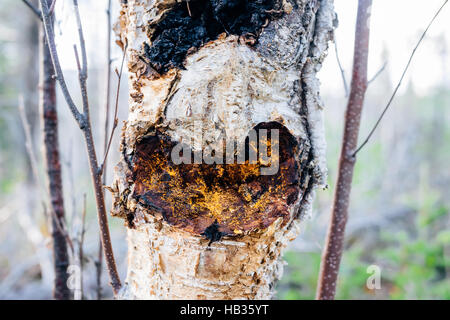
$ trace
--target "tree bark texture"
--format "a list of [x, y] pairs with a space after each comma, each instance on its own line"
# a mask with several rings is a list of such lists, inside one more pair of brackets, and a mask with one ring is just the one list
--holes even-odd
[[[58, 117], [56, 103], [56, 81], [54, 77], [55, 74], [51, 57], [46, 41], [45, 32], [41, 26], [40, 38], [41, 37], [40, 45], [41, 59], [40, 82], [41, 92], [40, 105], [42, 117], [44, 142], [43, 146], [48, 180], [48, 192], [50, 196], [51, 208], [54, 214], [51, 214], [54, 264], [55, 275], [53, 295], [56, 300], [66, 300], [70, 299], [70, 291], [67, 286], [69, 259], [68, 255], [66, 239], [62, 229], [64, 225], [65, 216], [63, 194], [61, 166], [59, 150], [58, 127]], [[48, 4], [51, 5], [52, 1], [48, 0]]]
[[[334, 12], [332, 0], [236, 1], [194, 0], [189, 2], [170, 0], [147, 1], [133, 0], [123, 2], [117, 30], [119, 36], [118, 43], [127, 48], [130, 94], [128, 119], [124, 124], [121, 147], [122, 158], [115, 168], [115, 177], [111, 189], [114, 199], [112, 214], [126, 219], [128, 231], [128, 274], [120, 297], [128, 299], [267, 299], [273, 297], [275, 281], [282, 275], [282, 252], [286, 245], [298, 235], [301, 222], [310, 215], [315, 188], [324, 186], [326, 179], [325, 146], [319, 85], [316, 75], [324, 58], [333, 33]], [[187, 143], [194, 156], [199, 152], [224, 149], [221, 137], [242, 143], [253, 128], [276, 128], [280, 130], [280, 169], [274, 177], [258, 177], [250, 173], [252, 166], [214, 165], [197, 164], [176, 166], [166, 158], [166, 149], [180, 142]]]

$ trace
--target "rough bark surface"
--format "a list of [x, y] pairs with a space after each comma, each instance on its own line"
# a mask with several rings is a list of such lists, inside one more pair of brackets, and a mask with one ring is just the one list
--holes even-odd
[[[225, 24], [225, 32], [188, 50], [182, 64], [156, 70], [155, 65], [148, 53], [158, 39], [151, 38], [159, 22], [164, 20], [179, 3], [174, 0], [145, 1], [133, 0], [123, 3], [118, 25], [119, 43], [127, 46], [130, 92], [129, 117], [123, 128], [121, 151], [123, 157], [115, 169], [115, 178], [111, 189], [114, 197], [113, 214], [127, 220], [129, 250], [127, 279], [121, 293], [123, 299], [269, 299], [273, 295], [275, 282], [282, 274], [282, 249], [298, 235], [301, 221], [310, 215], [314, 189], [325, 185], [326, 174], [324, 133], [322, 119], [322, 105], [319, 95], [319, 83], [316, 77], [332, 36], [334, 16], [332, 0], [279, 0], [276, 15], [269, 17], [260, 14], [253, 21], [257, 29], [260, 17], [267, 18], [265, 23], [253, 33], [249, 34], [248, 27], [239, 27], [244, 33], [229, 31]], [[193, 153], [222, 147], [219, 137], [242, 142], [250, 130], [262, 124], [276, 122], [285, 129], [293, 141], [291, 160], [298, 170], [289, 184], [297, 193], [293, 198], [274, 193], [280, 199], [271, 199], [260, 213], [272, 218], [267, 221], [252, 215], [251, 222], [259, 220], [250, 227], [243, 224], [235, 226], [224, 217], [226, 210], [240, 217], [226, 201], [218, 207], [200, 208], [202, 219], [191, 223], [176, 223], [158, 201], [166, 195], [153, 196], [150, 204], [139, 197], [152, 188], [152, 183], [164, 185], [160, 178], [147, 184], [144, 191], [137, 178], [138, 158], [142, 142], [162, 134], [168, 141], [188, 143]], [[215, 226], [224, 233], [213, 242], [206, 236]], [[201, 122], [202, 143], [196, 143], [196, 133], [192, 130]], [[233, 186], [214, 191], [215, 195], [228, 192]], [[150, 161], [146, 167], [157, 168], [164, 165]], [[174, 205], [171, 214], [183, 207]], [[214, 8], [218, 16], [222, 9]], [[179, 188], [189, 194], [189, 188]], [[235, 184], [245, 185], [242, 181]]]

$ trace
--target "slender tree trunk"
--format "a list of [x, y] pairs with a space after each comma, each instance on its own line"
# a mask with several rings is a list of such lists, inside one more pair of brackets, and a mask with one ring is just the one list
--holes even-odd
[[349, 98], [346, 111], [345, 118], [344, 132], [339, 163], [338, 173], [333, 204], [330, 223], [323, 253], [317, 291], [317, 299], [328, 300], [334, 299], [338, 274], [343, 248], [346, 223], [347, 223], [351, 189], [354, 168], [356, 160], [355, 152], [357, 147], [360, 122], [365, 94], [367, 86], [367, 68], [369, 49], [370, 19], [370, 15], [372, 0], [359, 0], [355, 37], [352, 78]]
[[[129, 118], [124, 127], [121, 149], [122, 159], [116, 167], [112, 190], [114, 198], [113, 214], [125, 218], [128, 228], [129, 262], [126, 282], [121, 292], [122, 298], [139, 299], [265, 299], [273, 297], [275, 281], [282, 275], [282, 252], [287, 243], [298, 235], [300, 222], [309, 215], [315, 187], [324, 186], [326, 180], [325, 147], [319, 86], [316, 75], [325, 56], [333, 29], [334, 14], [332, 0], [236, 1], [195, 0], [189, 1], [161, 0], [157, 1], [129, 0], [122, 3], [119, 34], [123, 47], [127, 44], [130, 92]], [[230, 162], [209, 164], [210, 156], [217, 160], [230, 140], [241, 146], [250, 140], [252, 129], [261, 134], [261, 129], [270, 130], [271, 156], [270, 169], [279, 159], [279, 170], [267, 175], [260, 174], [268, 167], [260, 157], [255, 165], [248, 161], [237, 165]], [[183, 163], [177, 165], [173, 155], [180, 142], [185, 144]], [[259, 137], [259, 148], [270, 140]], [[279, 149], [278, 157], [274, 157], [275, 143]], [[253, 145], [249, 141], [247, 152], [249, 156]], [[278, 143], [274, 139], [276, 131], [280, 137]], [[193, 156], [195, 164], [185, 160]]]
[[[111, 12], [112, 0], [108, 0], [107, 7], [107, 59], [106, 82], [106, 95], [105, 99], [104, 122], [104, 153], [106, 153], [108, 149], [109, 131], [110, 131], [109, 124], [110, 111], [111, 81], [111, 48], [112, 50], [111, 43], [112, 36], [111, 21]], [[103, 250], [102, 246], [101, 237], [99, 237], [98, 258], [95, 264], [96, 268], [97, 300], [101, 300], [102, 296], [102, 285], [101, 280], [103, 264]], [[103, 184], [106, 185], [107, 169], [108, 161], [105, 161], [103, 169]]]
[[[41, 41], [40, 45], [41, 59], [40, 82], [41, 93], [40, 104], [43, 122], [45, 163], [47, 169], [48, 185], [48, 191], [50, 196], [51, 206], [50, 210], [55, 213], [51, 215], [52, 227], [53, 250], [55, 277], [54, 288], [53, 294], [55, 299], [62, 300], [70, 299], [70, 291], [67, 286], [67, 280], [68, 278], [67, 269], [69, 265], [69, 260], [65, 235], [62, 228], [65, 224], [65, 218], [61, 172], [61, 166], [59, 150], [58, 127], [58, 117], [56, 105], [56, 82], [54, 76], [55, 75], [50, 53], [46, 44], [45, 33], [41, 25], [40, 37]], [[47, 0], [50, 7], [52, 0]]]

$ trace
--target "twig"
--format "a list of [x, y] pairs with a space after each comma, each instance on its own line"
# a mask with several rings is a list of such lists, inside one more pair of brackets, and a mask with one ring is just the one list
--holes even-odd
[[37, 158], [34, 152], [32, 142], [31, 128], [26, 115], [24, 99], [23, 95], [19, 95], [18, 108], [21, 120], [25, 135], [25, 146], [30, 162], [32, 171], [37, 184], [38, 184], [41, 191], [45, 189], [42, 185], [42, 183], [39, 177], [38, 163]]
[[53, 0], [53, 1], [49, 9], [50, 14], [53, 14], [55, 8], [56, 0]]
[[98, 220], [107, 269], [108, 269], [114, 294], [116, 295], [121, 288], [121, 284], [116, 265], [112, 248], [107, 216], [106, 212], [102, 180], [98, 164], [89, 113], [89, 104], [87, 92], [87, 57], [83, 31], [80, 18], [77, 0], [73, 0], [74, 7], [77, 23], [81, 54], [81, 65], [79, 69], [79, 80], [80, 84], [83, 110], [83, 114], [80, 113], [68, 91], [62, 73], [57, 53], [53, 29], [49, 21], [49, 9], [45, 0], [40, 0], [41, 8], [41, 12], [43, 13], [44, 25], [49, 46], [56, 72], [58, 81], [63, 89], [63, 93], [73, 115], [83, 133], [87, 149], [88, 158], [95, 194]]
[[74, 8], [78, 31], [80, 46], [82, 62], [81, 69], [80, 66], [79, 60], [78, 58], [79, 76], [83, 99], [83, 110], [86, 116], [89, 110], [87, 100], [86, 102], [87, 96], [87, 92], [86, 88], [87, 80], [87, 54], [86, 50], [83, 30], [78, 6], [78, 0], [73, 0]]
[[97, 300], [101, 300], [102, 296], [102, 283], [101, 279], [102, 275], [103, 255], [103, 250], [102, 246], [101, 237], [99, 237], [98, 250], [98, 255], [97, 259], [94, 263], [96, 268], [96, 283], [97, 287], [96, 290], [97, 296]]
[[86, 126], [86, 120], [84, 116], [80, 113], [75, 104], [68, 90], [62, 70], [60, 64], [55, 42], [55, 38], [53, 26], [51, 22], [51, 18], [47, 4], [44, 0], [39, 0], [41, 5], [41, 9], [46, 37], [50, 52], [56, 75], [55, 74], [56, 79], [60, 85], [63, 95], [67, 103], [72, 114], [81, 130]]
[[[112, 61], [111, 56], [111, 39], [112, 35], [111, 28], [111, 0], [108, 0], [108, 6], [106, 11], [107, 17], [107, 65], [106, 84], [105, 107], [105, 112], [104, 135], [104, 154], [107, 154], [108, 144], [109, 138], [108, 140], [109, 125], [110, 105], [111, 75], [111, 65]], [[105, 159], [102, 164], [103, 172], [103, 183], [106, 184], [106, 167], [107, 165]]]
[[81, 65], [79, 57], [78, 50], [76, 44], [73, 45], [73, 46], [75, 58], [77, 66], [78, 73], [79, 72], [81, 71]]
[[[110, 114], [110, 101], [111, 79], [111, 65], [112, 61], [111, 56], [111, 41], [112, 37], [111, 18], [111, 0], [108, 0], [106, 12], [107, 18], [107, 58], [106, 87], [105, 112], [104, 135], [104, 144], [103, 149], [105, 154], [108, 147], [109, 118]], [[98, 256], [97, 261], [95, 261], [96, 272], [97, 296], [97, 300], [101, 300], [102, 296], [102, 285], [101, 281], [103, 260], [103, 251], [101, 242], [101, 238], [99, 238], [98, 252]], [[102, 177], [103, 185], [106, 185], [107, 167], [107, 163], [105, 160], [102, 166]]]
[[370, 28], [369, 27], [370, 11], [372, 0], [359, 0], [355, 38], [352, 79], [350, 93], [345, 116], [344, 134], [342, 144], [339, 166], [338, 175], [331, 214], [331, 220], [328, 231], [322, 258], [316, 297], [319, 299], [329, 300], [334, 299], [338, 274], [343, 248], [344, 236], [347, 219], [352, 180], [355, 162], [356, 159], [351, 155], [357, 144], [361, 115], [367, 83], [367, 70], [369, 39]]
[[387, 60], [382, 66], [374, 75], [369, 81], [368, 79], [368, 86], [371, 83], [383, 72], [387, 65]]
[[190, 0], [186, 0], [187, 7], [189, 16], [192, 17], [192, 15], [189, 3], [190, 3]]
[[431, 26], [445, 5], [447, 4], [448, 0], [445, 0], [444, 2], [435, 14], [427, 26], [425, 30], [422, 34], [413, 50], [405, 67], [398, 83], [386, 106], [373, 127], [368, 135], [361, 145], [354, 151], [353, 156], [356, 156], [359, 151], [367, 144], [372, 136], [379, 125], [384, 116], [388, 110], [392, 102], [396, 95], [398, 90], [402, 83], [404, 77], [409, 67], [417, 49], [418, 49], [428, 30]]
[[86, 211], [86, 206], [87, 208], [86, 201], [86, 195], [84, 192], [83, 197], [83, 207], [81, 217], [81, 229], [78, 238], [79, 249], [78, 256], [79, 263], [80, 273], [78, 281], [79, 281], [80, 295], [80, 300], [82, 300], [84, 296], [83, 279], [84, 254], [83, 248], [85, 233]]
[[339, 57], [336, 38], [335, 37], [334, 42], [335, 54], [339, 69], [340, 69], [342, 79], [345, 92], [345, 97], [348, 97], [348, 87], [346, 79], [345, 72], [343, 68]]
[[41, 11], [28, 0], [22, 0], [25, 5], [29, 7], [36, 16], [42, 21], [42, 16]]
[[70, 192], [69, 192], [71, 196], [71, 213], [70, 220], [68, 217], [68, 221], [71, 221], [68, 226], [73, 225], [73, 221], [75, 216], [76, 210], [76, 205], [77, 199], [75, 194], [74, 179], [74, 175], [72, 163], [73, 155], [72, 157], [73, 151], [73, 144], [71, 140], [70, 138], [68, 145], [69, 147], [67, 151], [67, 156], [63, 158], [63, 163], [66, 165], [68, 174], [68, 181]]
[[116, 265], [113, 253], [105, 206], [104, 193], [102, 181], [102, 175], [99, 169], [92, 132], [89, 113], [89, 107], [87, 91], [87, 57], [83, 31], [78, 6], [78, 0], [73, 0], [77, 21], [82, 61], [82, 66], [79, 75], [79, 79], [81, 90], [84, 117], [87, 121], [85, 129], [83, 131], [85, 138], [88, 151], [88, 156], [90, 164], [92, 178], [93, 178], [98, 211], [98, 216], [100, 231], [102, 238], [102, 245], [104, 252], [107, 267], [110, 274], [112, 288], [115, 296], [121, 288], [121, 284]]
[[[19, 103], [18, 107], [22, 123], [25, 133], [25, 144], [28, 156], [30, 160], [34, 177], [38, 186], [45, 206], [45, 202], [50, 202], [50, 197], [39, 176], [38, 168], [37, 163], [38, 163], [37, 158], [34, 152], [32, 144], [31, 131], [29, 123], [26, 117], [25, 109], [22, 94], [19, 97]], [[74, 252], [73, 244], [66, 230], [65, 222], [58, 219], [56, 220], [60, 222], [56, 225], [60, 232], [64, 233], [66, 239], [72, 252]], [[52, 210], [50, 210], [52, 217], [55, 217], [55, 212]]]
[[125, 58], [126, 57], [127, 43], [124, 48], [123, 56], [119, 73], [116, 68], [116, 73], [118, 77], [118, 82], [115, 100], [114, 120], [113, 124], [109, 138], [108, 144], [106, 150], [102, 164], [100, 167], [100, 174], [103, 174], [104, 165], [105, 165], [109, 152], [112, 142], [113, 136], [118, 124], [118, 112], [119, 96], [120, 92], [121, 80], [122, 77]]

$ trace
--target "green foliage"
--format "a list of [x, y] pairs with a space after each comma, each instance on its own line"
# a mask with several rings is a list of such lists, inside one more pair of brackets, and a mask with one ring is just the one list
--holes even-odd
[[287, 251], [284, 257], [288, 264], [285, 268], [285, 274], [280, 281], [278, 290], [279, 292], [278, 298], [286, 300], [313, 299], [315, 295], [315, 289], [317, 278], [317, 272], [320, 266], [320, 259], [321, 255], [320, 252], [297, 253], [292, 251]]
[[[414, 228], [408, 232], [403, 230], [397, 231], [391, 228], [380, 232], [370, 245], [374, 250], [369, 251], [362, 245], [363, 241], [357, 242], [345, 251], [341, 265], [336, 299], [450, 299], [450, 231], [447, 227], [450, 223], [450, 209], [444, 205], [439, 204], [438, 195], [429, 188], [428, 191], [417, 204], [418, 215], [412, 223]], [[314, 299], [321, 252], [299, 252], [289, 251], [285, 256], [287, 263], [285, 275], [278, 285], [278, 299]], [[371, 265], [378, 265], [381, 269], [381, 290], [368, 290], [365, 285], [369, 275], [366, 269]]]

